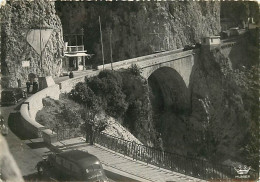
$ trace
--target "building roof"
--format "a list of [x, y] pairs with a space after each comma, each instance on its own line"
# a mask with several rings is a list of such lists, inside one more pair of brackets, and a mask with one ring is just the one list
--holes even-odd
[[208, 37], [204, 37], [207, 38], [220, 38], [220, 36], [206, 36]]
[[84, 52], [79, 52], [75, 53], [65, 53], [65, 57], [78, 57], [82, 56], [89, 57], [93, 55], [91, 54], [87, 54]]
[[100, 163], [98, 158], [95, 156], [86, 152], [78, 150], [70, 150], [72, 151], [68, 151], [57, 154], [59, 156], [66, 159], [71, 161], [77, 164], [83, 168], [85, 169], [86, 168], [91, 165], [95, 164], [99, 164]]

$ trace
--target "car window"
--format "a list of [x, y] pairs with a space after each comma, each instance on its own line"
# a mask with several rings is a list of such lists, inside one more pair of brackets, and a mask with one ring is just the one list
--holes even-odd
[[2, 91], [2, 100], [8, 101], [6, 100], [12, 101], [14, 99], [15, 95], [12, 91]]
[[102, 169], [101, 165], [99, 164], [93, 164], [93, 168], [94, 170], [98, 170]]
[[89, 173], [94, 171], [94, 170], [93, 166], [90, 166], [86, 168], [86, 173]]
[[57, 156], [56, 159], [56, 163], [62, 166], [63, 166], [63, 159]]
[[14, 95], [15, 94], [11, 91], [3, 91], [2, 94], [4, 96]]
[[15, 90], [17, 94], [21, 93], [20, 89], [17, 89]]

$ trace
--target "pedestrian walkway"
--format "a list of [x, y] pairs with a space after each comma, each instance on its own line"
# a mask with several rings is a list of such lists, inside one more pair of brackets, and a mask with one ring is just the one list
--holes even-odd
[[159, 182], [170, 182], [199, 181], [204, 181], [199, 179], [198, 179], [178, 173], [163, 169], [156, 166], [151, 165], [147, 165], [147, 164], [122, 155], [96, 144], [92, 146], [86, 143], [84, 138], [80, 137], [79, 138], [75, 138], [58, 142], [51, 144], [55, 147], [58, 148], [62, 151], [70, 150], [75, 149], [86, 151], [96, 156], [100, 159], [104, 166], [105, 170], [113, 172], [117, 174], [123, 175], [133, 180], [139, 181]]

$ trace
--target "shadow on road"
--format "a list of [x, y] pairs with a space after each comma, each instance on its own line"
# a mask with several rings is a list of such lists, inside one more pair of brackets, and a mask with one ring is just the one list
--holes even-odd
[[57, 181], [55, 180], [50, 179], [47, 175], [43, 176], [38, 175], [37, 171], [36, 173], [32, 173], [32, 174], [25, 176], [23, 176], [23, 177], [26, 182], [30, 181], [34, 182], [45, 181], [49, 181], [47, 182], [52, 181]]
[[27, 145], [32, 149], [43, 148], [47, 147], [46, 143], [44, 142], [38, 142], [34, 143], [28, 143]]
[[20, 112], [13, 112], [12, 114], [11, 112], [8, 118], [8, 125], [10, 130], [18, 137], [22, 140], [33, 139], [38, 137], [32, 135], [30, 131], [29, 131], [25, 128], [24, 127], [21, 122], [21, 117]]
[[24, 103], [22, 102], [18, 104], [14, 109], [15, 111], [19, 111], [21, 107], [21, 105]]

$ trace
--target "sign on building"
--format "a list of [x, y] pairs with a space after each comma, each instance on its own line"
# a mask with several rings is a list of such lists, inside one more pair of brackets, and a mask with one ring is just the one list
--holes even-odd
[[30, 61], [22, 61], [22, 67], [30, 67]]

